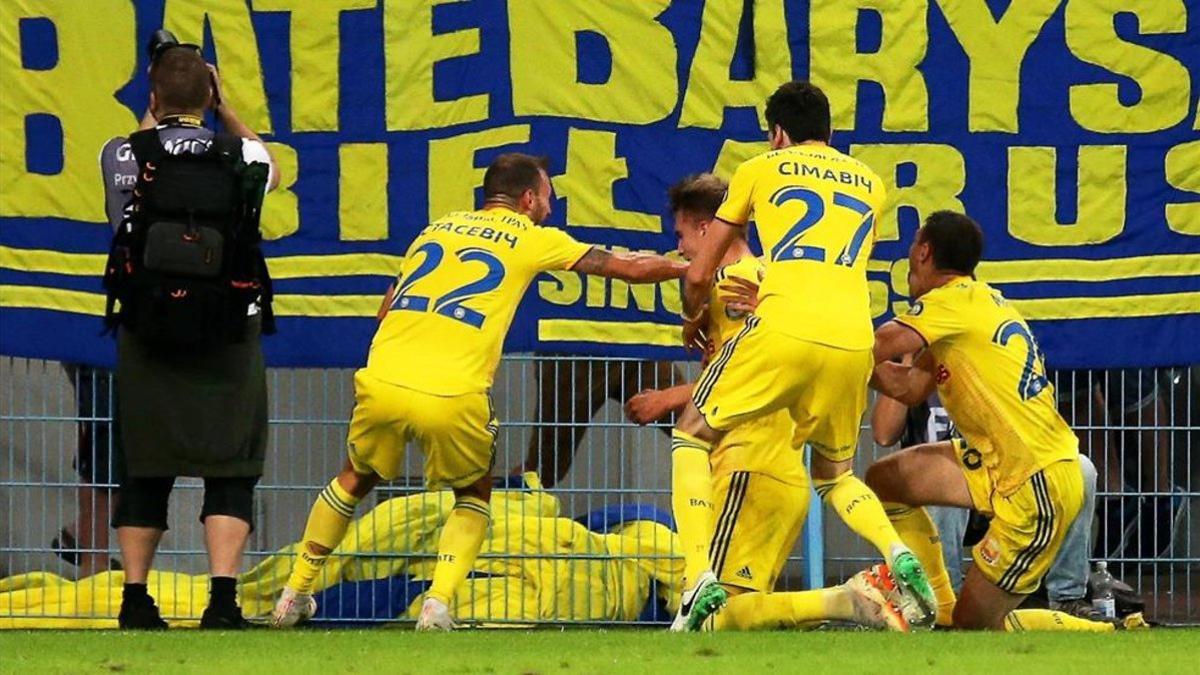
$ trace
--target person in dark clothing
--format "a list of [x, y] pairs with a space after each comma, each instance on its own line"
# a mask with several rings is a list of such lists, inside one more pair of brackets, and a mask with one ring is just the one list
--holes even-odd
[[[211, 573], [211, 598], [200, 625], [205, 628], [240, 628], [246, 625], [236, 599], [236, 580], [246, 542], [253, 526], [253, 490], [262, 470], [267, 441], [267, 394], [264, 363], [259, 338], [264, 323], [261, 299], [249, 302], [244, 338], [206, 350], [163, 350], [152, 347], [123, 320], [117, 332], [117, 424], [123, 456], [119, 476], [120, 488], [112, 525], [117, 528], [125, 580], [119, 623], [122, 628], [167, 628], [146, 586], [152, 561], [167, 524], [167, 501], [177, 476], [202, 476], [206, 485], [201, 513]], [[204, 114], [211, 108], [228, 133], [239, 138], [243, 165], [268, 164], [266, 191], [279, 182], [269, 151], [254, 132], [245, 125], [221, 95], [216, 69], [205, 63], [196, 47], [180, 44], [155, 55], [150, 71], [151, 91], [148, 110], [139, 130], [155, 129], [166, 155], [204, 154], [224, 139], [204, 126]], [[137, 210], [134, 190], [145, 178], [129, 138], [117, 137], [106, 143], [100, 155], [109, 223], [116, 229]]]

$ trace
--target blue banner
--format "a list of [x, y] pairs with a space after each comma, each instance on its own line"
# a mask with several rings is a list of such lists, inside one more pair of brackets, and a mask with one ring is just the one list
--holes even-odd
[[[107, 139], [133, 131], [148, 102], [144, 40], [161, 26], [194, 43], [220, 68], [227, 101], [267, 140], [284, 173], [281, 189], [269, 196], [263, 223], [278, 298], [279, 334], [265, 341], [269, 363], [278, 366], [355, 366], [364, 362], [378, 302], [410, 240], [431, 218], [477, 205], [483, 168], [497, 153], [519, 150], [551, 157], [556, 195], [551, 223], [592, 244], [665, 252], [675, 247], [665, 189], [686, 173], [711, 170], [727, 176], [739, 162], [766, 148], [760, 114], [765, 97], [783, 80], [809, 78], [827, 91], [835, 113], [834, 145], [873, 166], [890, 188], [870, 268], [873, 311], [878, 322], [907, 309], [906, 251], [922, 215], [941, 208], [963, 209], [983, 225], [987, 241], [980, 276], [998, 286], [1026, 314], [1052, 367], [1150, 366], [1200, 362], [1200, 9], [1189, 1], [973, 0], [741, 0], [604, 2], [596, 0], [88, 0], [5, 0], [0, 15], [0, 353], [98, 364], [112, 361], [113, 341], [100, 335], [103, 298], [99, 277], [109, 239], [97, 153]], [[634, 286], [565, 272], [534, 282], [516, 318], [506, 350], [678, 358], [679, 285]]]

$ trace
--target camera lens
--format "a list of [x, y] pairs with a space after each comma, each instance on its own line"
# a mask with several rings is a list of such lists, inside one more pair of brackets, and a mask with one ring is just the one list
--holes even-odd
[[152, 33], [147, 43], [147, 54], [153, 63], [165, 49], [165, 48], [179, 44], [178, 40], [171, 32], [164, 29], [160, 29]]

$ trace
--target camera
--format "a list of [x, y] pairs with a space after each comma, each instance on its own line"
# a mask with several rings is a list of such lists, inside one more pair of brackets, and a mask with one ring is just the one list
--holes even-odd
[[[180, 43], [176, 36], [171, 31], [160, 29], [153, 32], [147, 42], [146, 49], [150, 62], [151, 70], [163, 54], [174, 48], [181, 48], [194, 49], [198, 54], [202, 51], [200, 46], [195, 44]], [[221, 102], [219, 90], [215, 77], [210, 76], [214, 98], [214, 107], [219, 106]]]
[[161, 55], [170, 49], [181, 45], [173, 33], [164, 29], [160, 29], [153, 32], [148, 40], [146, 48], [152, 66], [160, 57]]

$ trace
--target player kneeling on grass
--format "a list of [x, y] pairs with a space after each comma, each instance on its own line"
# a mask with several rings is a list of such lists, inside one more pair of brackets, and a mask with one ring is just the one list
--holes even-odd
[[869, 167], [831, 147], [831, 115], [828, 99], [819, 88], [807, 82], [788, 82], [771, 94], [765, 108], [770, 149], [737, 167], [728, 190], [692, 260], [683, 289], [683, 343], [690, 348], [708, 342], [700, 336], [708, 315], [705, 309], [721, 260], [753, 219], [763, 245], [766, 272], [759, 306], [743, 327], [706, 366], [672, 433], [672, 505], [685, 562], [685, 588], [675, 627], [696, 631], [728, 598], [712, 569], [708, 554], [716, 526], [709, 452], [734, 428], [785, 410], [794, 423], [793, 446], [810, 445], [813, 451], [811, 468], [817, 492], [855, 532], [869, 540], [886, 559], [900, 590], [906, 615], [912, 623], [933, 623], [937, 603], [920, 563], [895, 531], [876, 496], [852, 471], [873, 363], [873, 335], [866, 267], [875, 238], [875, 221], [886, 199], [881, 179]]
[[[997, 291], [973, 277], [983, 249], [982, 229], [966, 215], [945, 211], [933, 213], [918, 232], [909, 254], [909, 284], [914, 301], [908, 313], [881, 326], [876, 333], [873, 388], [909, 406], [923, 402], [935, 389], [963, 439], [927, 444], [901, 450], [874, 463], [867, 472], [867, 483], [883, 501], [897, 530], [921, 560], [943, 605], [953, 604], [952, 625], [957, 628], [1019, 631], [1033, 629], [1111, 631], [1115, 626], [1051, 610], [1016, 610], [1025, 596], [1034, 591], [1054, 560], [1085, 499], [1076, 436], [1058, 413], [1039, 349], [1021, 314]], [[955, 603], [937, 532], [924, 508], [925, 504], [974, 508], [992, 519], [986, 535], [973, 549], [973, 561]], [[917, 353], [913, 366], [892, 362], [898, 356]]]
[[[727, 606], [704, 625], [717, 630], [795, 627], [827, 620], [851, 621], [868, 626], [907, 630], [907, 622], [887, 597], [893, 591], [891, 577], [884, 564], [858, 574], [844, 585], [801, 592], [771, 593], [802, 528], [807, 514], [811, 492], [801, 450], [793, 446], [794, 424], [786, 409], [735, 427], [721, 439], [710, 455], [715, 512], [720, 514], [709, 550], [711, 568], [730, 597]], [[728, 303], [731, 282], [756, 287], [765, 269], [742, 236], [732, 241], [720, 263], [708, 304], [707, 332], [711, 351], [718, 351], [743, 329], [755, 299], [736, 296]], [[696, 254], [727, 188], [725, 182], [709, 173], [687, 177], [671, 188], [669, 195], [679, 252], [689, 260]], [[663, 390], [646, 390], [633, 397], [626, 406], [627, 416], [642, 425], [683, 410], [691, 399], [694, 384], [684, 384]]]
[[539, 225], [551, 214], [551, 187], [545, 160], [513, 152], [496, 158], [484, 175], [485, 204], [481, 210], [451, 213], [426, 227], [409, 247], [397, 281], [386, 297], [366, 366], [355, 374], [356, 405], [350, 422], [347, 463], [316, 499], [296, 555], [293, 570], [273, 613], [273, 625], [286, 627], [311, 617], [317, 611], [312, 594], [315, 578], [346, 532], [356, 506], [380, 481], [397, 478], [406, 442], [415, 441], [423, 452], [426, 484], [432, 489], [449, 486], [457, 498], [439, 537], [436, 568], [416, 627], [420, 630], [453, 628], [449, 609], [457, 590], [472, 568], [490, 522], [491, 471], [498, 428], [489, 393], [506, 335], [523, 294], [538, 273], [553, 270], [570, 270], [638, 283], [654, 283], [683, 276], [687, 265], [660, 256], [634, 253], [614, 254], [576, 241], [564, 231]]

